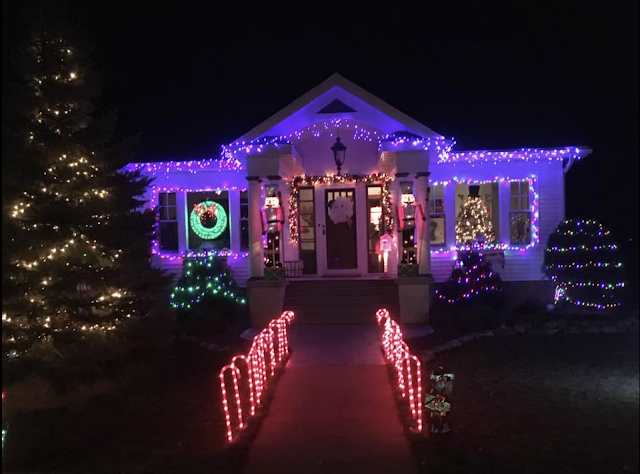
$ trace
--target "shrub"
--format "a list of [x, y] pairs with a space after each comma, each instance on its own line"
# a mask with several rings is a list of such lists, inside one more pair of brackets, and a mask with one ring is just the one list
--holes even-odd
[[182, 328], [188, 323], [197, 323], [208, 331], [217, 332], [227, 327], [228, 322], [236, 316], [238, 308], [246, 304], [246, 299], [238, 295], [238, 288], [225, 259], [215, 256], [196, 258], [185, 261], [185, 270], [182, 276], [178, 281], [171, 294], [171, 305], [178, 311], [177, 318], [178, 332], [182, 332]]
[[453, 270], [450, 277], [441, 290], [436, 291], [437, 298], [446, 303], [463, 307], [475, 304], [487, 305], [496, 309], [500, 307], [504, 301], [501, 276], [492, 270], [491, 263], [485, 260], [480, 252], [474, 251], [460, 251], [457, 264]]
[[574, 307], [589, 310], [605, 310], [618, 308], [621, 304], [620, 293], [625, 286], [623, 264], [620, 257], [618, 245], [614, 242], [610, 231], [594, 220], [565, 220], [558, 227], [554, 233], [550, 235], [544, 258], [544, 272], [556, 285], [556, 305]]

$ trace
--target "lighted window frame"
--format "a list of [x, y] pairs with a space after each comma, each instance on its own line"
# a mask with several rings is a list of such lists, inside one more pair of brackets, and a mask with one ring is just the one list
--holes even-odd
[[[430, 190], [428, 207], [428, 211], [430, 216], [431, 230], [431, 247], [446, 247], [446, 215], [445, 186], [443, 184], [430, 186]], [[433, 236], [435, 231], [434, 226], [437, 223], [442, 230], [441, 239], [439, 240]], [[440, 235], [439, 231], [436, 235]]]
[[177, 208], [177, 196], [175, 192], [163, 192], [158, 194], [158, 232], [159, 236], [158, 243], [160, 250], [169, 251], [179, 251], [178, 231]]
[[510, 238], [511, 245], [519, 245], [526, 246], [531, 243], [532, 235], [532, 217], [531, 200], [532, 200], [530, 183], [526, 180], [520, 181], [510, 181], [510, 214], [509, 218]]

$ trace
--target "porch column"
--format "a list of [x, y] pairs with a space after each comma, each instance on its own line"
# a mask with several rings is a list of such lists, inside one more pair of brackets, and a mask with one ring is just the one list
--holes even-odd
[[419, 226], [418, 235], [419, 269], [419, 276], [431, 276], [431, 256], [430, 249], [431, 245], [430, 218], [429, 201], [428, 203], [429, 196], [428, 189], [430, 172], [418, 172], [416, 175], [415, 187], [416, 186], [416, 201], [424, 205], [424, 213], [426, 220], [418, 224]]
[[249, 182], [248, 192], [249, 222], [249, 244], [250, 276], [251, 279], [261, 279], [264, 275], [264, 253], [262, 236], [261, 207], [261, 181], [259, 177], [255, 176], [250, 176], [246, 178]]

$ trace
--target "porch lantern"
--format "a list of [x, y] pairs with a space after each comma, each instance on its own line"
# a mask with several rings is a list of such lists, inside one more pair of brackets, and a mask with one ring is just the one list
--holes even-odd
[[336, 141], [331, 148], [333, 152], [334, 156], [334, 160], [337, 167], [338, 175], [340, 175], [342, 166], [344, 164], [346, 157], [346, 151], [347, 147], [342, 144], [339, 135], [336, 139]]

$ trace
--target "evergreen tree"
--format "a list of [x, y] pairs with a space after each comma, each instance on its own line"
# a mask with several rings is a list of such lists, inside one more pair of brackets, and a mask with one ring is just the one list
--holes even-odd
[[444, 285], [442, 290], [437, 290], [436, 294], [439, 299], [450, 304], [477, 302], [497, 307], [502, 301], [502, 281], [500, 275], [493, 271], [491, 263], [485, 260], [480, 253], [473, 251], [460, 251], [458, 257], [457, 264], [451, 274], [449, 279]]
[[144, 203], [141, 199], [150, 181], [139, 174], [120, 171], [130, 157], [124, 150], [128, 147], [112, 144], [115, 114], [97, 118], [93, 103], [101, 89], [101, 79], [94, 69], [86, 46], [77, 40], [72, 29], [59, 15], [58, 3], [53, 3], [30, 15], [31, 28], [28, 40], [18, 52], [16, 71], [19, 80], [9, 97], [3, 98], [3, 174], [3, 238], [3, 371], [6, 362], [39, 361], [49, 366], [73, 364], [74, 360], [88, 361], [116, 351], [129, 326], [147, 316], [160, 298], [168, 280], [149, 265], [149, 241], [154, 219], [152, 212], [138, 212]]
[[177, 310], [176, 323], [176, 336], [187, 334], [193, 331], [199, 336], [207, 336], [209, 332], [217, 333], [221, 331], [228, 330], [238, 312], [239, 307], [246, 305], [246, 301], [243, 297], [238, 295], [238, 288], [225, 258], [214, 256], [186, 259], [184, 265], [184, 273], [175, 285], [171, 294], [171, 306]]
[[625, 286], [623, 265], [618, 246], [613, 239], [610, 231], [594, 220], [564, 220], [549, 238], [545, 254], [544, 265], [545, 274], [556, 284], [556, 305], [566, 304], [585, 309], [600, 310], [618, 308], [621, 304], [620, 294]]
[[468, 197], [460, 196], [462, 200], [461, 207], [456, 219], [456, 242], [469, 246], [473, 246], [487, 242], [488, 243], [495, 242], [495, 235], [489, 212], [487, 205], [484, 201], [478, 194], [479, 190], [479, 186], [470, 186], [470, 193]]
[[246, 300], [237, 295], [237, 285], [224, 258], [214, 256], [191, 258], [185, 262], [185, 271], [174, 288], [171, 295], [171, 305], [181, 313], [190, 312], [201, 308], [206, 312], [215, 311], [226, 317], [232, 317], [237, 306], [246, 304]]

